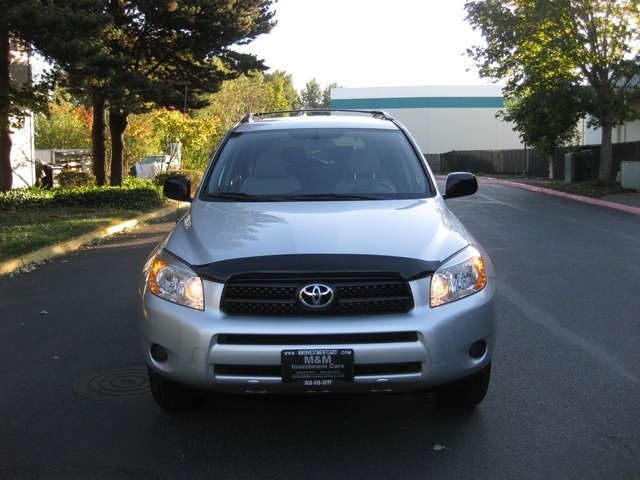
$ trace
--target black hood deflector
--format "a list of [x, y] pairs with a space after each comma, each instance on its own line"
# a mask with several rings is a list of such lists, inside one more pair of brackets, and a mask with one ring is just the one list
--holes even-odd
[[358, 275], [396, 274], [407, 280], [414, 280], [432, 275], [443, 263], [439, 261], [428, 261], [402, 257], [355, 254], [292, 254], [288, 255], [262, 256], [241, 258], [209, 263], [205, 265], [191, 266], [195, 273], [202, 277], [225, 284], [229, 279], [246, 276], [264, 275], [285, 276], [296, 276], [343, 275], [347, 276]]

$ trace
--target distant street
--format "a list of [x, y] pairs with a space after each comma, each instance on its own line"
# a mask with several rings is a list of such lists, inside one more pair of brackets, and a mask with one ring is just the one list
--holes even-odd
[[447, 203], [491, 254], [499, 281], [499, 336], [489, 392], [483, 404], [470, 413], [433, 407], [425, 395], [304, 397], [300, 398], [213, 396], [203, 409], [189, 414], [167, 414], [157, 408], [149, 392], [137, 334], [136, 295], [140, 271], [148, 254], [175, 220], [147, 225], [52, 261], [27, 274], [0, 279], [0, 479], [364, 479], [640, 479], [640, 216], [500, 185], [481, 185], [478, 194]]

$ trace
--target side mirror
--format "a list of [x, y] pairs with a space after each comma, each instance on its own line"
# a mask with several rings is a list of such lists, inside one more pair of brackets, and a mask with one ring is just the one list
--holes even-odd
[[174, 177], [168, 177], [163, 184], [163, 194], [168, 198], [182, 202], [191, 202], [192, 199], [191, 194], [191, 182], [189, 177], [185, 176], [178, 176]]
[[444, 198], [445, 200], [471, 195], [477, 192], [478, 188], [478, 184], [475, 175], [465, 172], [456, 172], [448, 175], [447, 174]]

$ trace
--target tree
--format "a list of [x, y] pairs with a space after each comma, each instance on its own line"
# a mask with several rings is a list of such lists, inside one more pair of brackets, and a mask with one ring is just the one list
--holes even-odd
[[54, 92], [53, 100], [49, 103], [47, 111], [37, 113], [35, 117], [35, 149], [76, 148], [91, 148], [91, 139], [90, 135], [91, 123], [91, 114], [84, 106], [73, 101], [69, 95], [59, 89]]
[[210, 141], [219, 129], [220, 123], [218, 119], [212, 118], [191, 118], [188, 114], [173, 110], [162, 109], [153, 113], [154, 132], [162, 139], [164, 150], [169, 143], [175, 141], [179, 142], [183, 152], [182, 159], [184, 167], [191, 169], [204, 169], [210, 153]]
[[514, 122], [516, 126], [514, 130], [519, 131], [524, 142], [540, 155], [547, 157], [549, 166], [548, 175], [550, 179], [554, 178], [554, 166], [555, 152], [560, 148], [571, 144], [577, 139], [577, 125], [581, 115], [581, 111], [576, 101], [575, 85], [559, 80], [552, 83], [540, 85], [526, 92], [520, 97], [512, 96], [507, 101], [506, 111], [503, 113], [505, 120]]
[[194, 117], [199, 119], [206, 118], [213, 122], [218, 122], [218, 128], [215, 133], [210, 146], [211, 151], [223, 137], [227, 130], [249, 113], [272, 111], [294, 110], [300, 108], [300, 99], [293, 85], [291, 76], [281, 71], [270, 73], [252, 72], [232, 80], [225, 81], [218, 92], [210, 95], [208, 99], [209, 105], [200, 111], [194, 112]]
[[[109, 20], [98, 7], [103, 0], [22, 0], [8, 1], [0, 0], [0, 37], [8, 32], [41, 55], [59, 70], [70, 71], [72, 66], [82, 64], [93, 65], [96, 72], [101, 70], [100, 62], [94, 59], [105, 57], [99, 40], [102, 34], [104, 25]], [[1, 99], [8, 99], [13, 106], [20, 105], [20, 111], [44, 111], [49, 99], [46, 94], [47, 90], [51, 90], [60, 77], [56, 74], [43, 77], [43, 80], [27, 89], [22, 89], [23, 98], [12, 100], [11, 96], [16, 92], [9, 91], [8, 96], [0, 95]], [[8, 155], [1, 155], [0, 164], [10, 165], [10, 160]], [[0, 119], [5, 118], [5, 110], [0, 106]], [[0, 182], [4, 181], [5, 176], [0, 172]]]
[[587, 111], [592, 116], [591, 125], [601, 127], [602, 133], [599, 173], [599, 179], [608, 181], [611, 177], [612, 151], [612, 130], [616, 125], [637, 117], [637, 113], [629, 108], [629, 99], [634, 97], [640, 91], [637, 77], [640, 73], [640, 50], [637, 45], [640, 40], [640, 6], [637, 0], [593, 0], [586, 2], [572, 2], [575, 16], [570, 17], [570, 46], [582, 47], [568, 50], [570, 56], [589, 86], [587, 90], [588, 96]]
[[292, 75], [282, 71], [276, 70], [275, 72], [264, 74], [264, 80], [273, 87], [274, 110], [295, 110], [300, 108], [301, 104], [300, 96], [295, 89], [292, 78]]
[[162, 134], [156, 131], [154, 119], [156, 112], [138, 114], [133, 114], [128, 117], [128, 126], [126, 131], [124, 140], [126, 145], [126, 149], [124, 153], [124, 170], [125, 172], [138, 161], [149, 155], [158, 155], [163, 154]]
[[17, 92], [12, 86], [10, 72], [10, 66], [12, 62], [10, 40], [10, 34], [7, 27], [2, 26], [0, 32], [0, 192], [5, 192], [11, 189], [13, 175], [11, 163], [11, 149], [12, 145], [11, 136], [12, 128], [16, 127], [12, 123], [12, 119], [16, 118], [14, 115], [23, 111], [21, 108], [16, 113], [14, 98]]
[[563, 15], [562, 9], [553, 10], [559, 3], [546, 5], [542, 2], [521, 2], [518, 9], [511, 4], [491, 2], [480, 2], [467, 6], [471, 20], [480, 25], [488, 41], [486, 49], [480, 52], [482, 61], [488, 58], [500, 58], [507, 61], [491, 63], [482, 63], [482, 73], [493, 78], [506, 78], [507, 82], [503, 90], [506, 100], [506, 109], [500, 112], [506, 120], [513, 122], [522, 139], [539, 154], [548, 156], [549, 178], [554, 178], [554, 160], [556, 150], [574, 140], [577, 124], [583, 112], [583, 104], [579, 100], [583, 88], [576, 85], [579, 80], [572, 72], [572, 64], [564, 55], [558, 54], [558, 39], [552, 23], [545, 20], [545, 16]]
[[323, 108], [323, 93], [320, 85], [315, 78], [306, 83], [305, 87], [300, 93], [302, 107], [308, 109], [316, 109]]
[[329, 85], [324, 89], [322, 99], [322, 108], [330, 108], [331, 106], [331, 89], [334, 88], [339, 88], [338, 84], [334, 82]]
[[337, 83], [332, 83], [323, 89], [322, 88], [315, 78], [306, 84], [304, 89], [301, 92], [300, 97], [303, 108], [314, 109], [329, 109], [331, 101], [331, 89], [338, 87]]
[[220, 119], [222, 134], [249, 113], [273, 110], [279, 105], [274, 97], [274, 90], [272, 85], [265, 82], [264, 75], [260, 72], [252, 72], [248, 75], [243, 75], [235, 79], [224, 81], [218, 92], [211, 94], [207, 100], [210, 106], [206, 107], [207, 114]]
[[88, 39], [86, 46], [92, 48], [90, 55], [69, 56], [64, 49], [52, 51], [50, 56], [64, 74], [66, 84], [76, 96], [85, 96], [92, 99], [94, 116], [92, 136], [94, 147], [94, 171], [99, 185], [105, 174], [105, 121], [107, 121], [111, 137], [112, 151], [110, 184], [115, 185], [122, 184], [125, 134], [128, 114], [148, 111], [158, 106], [171, 107], [186, 107], [187, 91], [190, 108], [200, 108], [206, 104], [206, 94], [216, 91], [224, 80], [235, 78], [242, 73], [267, 69], [262, 62], [253, 55], [235, 52], [231, 46], [245, 44], [274, 28], [273, 13], [269, 9], [273, 0], [175, 0], [164, 2], [153, 0], [67, 0], [68, 5], [75, 5], [74, 10], [98, 13], [103, 22], [99, 35]]
[[35, 84], [15, 85], [11, 80], [10, 67], [16, 47], [26, 52], [29, 48], [33, 48], [48, 58], [52, 51], [65, 51], [70, 55], [81, 57], [85, 52], [82, 40], [91, 36], [99, 19], [71, 8], [65, 0], [51, 0], [44, 2], [37, 0], [0, 0], [0, 191], [11, 190], [13, 174], [11, 166], [11, 133], [20, 126], [27, 114], [44, 110], [48, 101], [46, 93], [50, 83], [47, 78]]
[[[527, 111], [533, 105], [552, 107], [547, 118], [558, 119], [564, 107], [575, 104], [554, 127], [560, 129], [579, 110], [591, 115], [591, 124], [602, 128], [602, 136], [599, 179], [610, 180], [612, 151], [611, 136], [612, 129], [616, 124], [635, 118], [628, 106], [628, 100], [639, 91], [634, 79], [640, 72], [637, 42], [640, 38], [640, 19], [637, 0], [591, 0], [587, 1], [567, 0], [517, 0], [511, 1], [485, 0], [466, 2], [467, 19], [474, 28], [480, 30], [485, 40], [485, 45], [471, 48], [468, 52], [478, 65], [481, 76], [506, 82], [505, 96], [508, 100], [529, 97]], [[540, 122], [534, 115], [515, 115], [523, 121]], [[545, 95], [554, 94], [557, 105], [551, 105]], [[557, 137], [562, 139], [567, 132], [559, 131]], [[529, 130], [540, 130], [535, 125]]]
[[122, 167], [123, 135], [127, 125], [127, 115], [148, 108], [149, 102], [168, 107], [183, 106], [185, 88], [189, 90], [189, 105], [196, 109], [206, 104], [204, 93], [216, 91], [224, 80], [235, 78], [242, 73], [267, 69], [262, 62], [253, 55], [239, 53], [231, 49], [232, 45], [248, 43], [259, 35], [270, 31], [273, 26], [270, 0], [175, 0], [168, 2], [153, 0], [111, 1], [106, 2], [106, 11], [113, 19], [112, 29], [106, 43], [109, 52], [127, 60], [127, 67], [109, 81], [109, 125], [112, 141], [111, 185], [122, 183]]

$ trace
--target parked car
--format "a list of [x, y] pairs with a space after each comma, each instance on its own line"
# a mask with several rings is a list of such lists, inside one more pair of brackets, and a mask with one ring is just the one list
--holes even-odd
[[479, 188], [472, 173], [449, 173], [443, 195], [415, 142], [402, 125], [385, 112], [315, 111], [249, 115], [230, 130], [217, 149], [193, 198], [188, 177], [169, 178], [164, 187], [165, 196], [192, 203], [188, 211], [148, 258], [141, 280], [139, 328], [153, 396], [160, 407], [170, 410], [191, 409], [201, 401], [204, 391], [261, 394], [432, 392], [441, 404], [470, 407], [481, 403], [487, 391], [496, 336], [496, 318], [494, 313], [495, 273], [486, 252], [447, 207], [445, 200], [472, 194]]
[[168, 155], [151, 155], [145, 157], [141, 160], [133, 165], [129, 171], [130, 175], [135, 176], [141, 179], [155, 179], [159, 173], [169, 170], [179, 170], [181, 167], [181, 162], [179, 158]]

